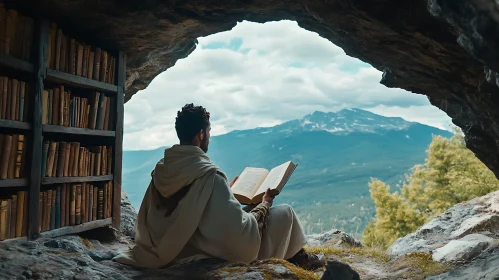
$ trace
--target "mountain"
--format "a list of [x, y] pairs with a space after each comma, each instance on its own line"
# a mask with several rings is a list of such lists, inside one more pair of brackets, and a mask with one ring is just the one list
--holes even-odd
[[[374, 214], [374, 209], [369, 192], [368, 183], [371, 177], [379, 178], [395, 187], [414, 164], [424, 163], [425, 153], [433, 135], [452, 136], [450, 132], [399, 118], [384, 117], [359, 109], [347, 109], [334, 113], [315, 112], [300, 119], [294, 120], [272, 127], [233, 131], [229, 133], [211, 138], [208, 154], [212, 160], [225, 170], [230, 179], [241, 173], [246, 166], [271, 168], [290, 159], [299, 165], [283, 191], [276, 199], [276, 203], [288, 203], [294, 207], [308, 233], [317, 232], [335, 227], [350, 232], [360, 232]], [[138, 207], [150, 179], [150, 173], [157, 161], [162, 157], [165, 146], [155, 150], [145, 151], [125, 151], [123, 157], [123, 187], [128, 193], [133, 205]]]

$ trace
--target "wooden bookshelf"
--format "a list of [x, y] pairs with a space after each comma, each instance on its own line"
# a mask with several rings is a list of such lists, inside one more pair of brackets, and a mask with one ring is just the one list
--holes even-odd
[[31, 128], [31, 124], [27, 122], [23, 122], [10, 120], [4, 120], [0, 119], [0, 128], [6, 128], [22, 130], [30, 130]]
[[[78, 55], [66, 53], [68, 61], [76, 59], [79, 71], [75, 74], [73, 65], [73, 74], [64, 71], [50, 65], [50, 55], [56, 54], [56, 58], [63, 53], [61, 48], [60, 54], [54, 49], [58, 42], [54, 42], [54, 22], [34, 17], [32, 42], [29, 61], [20, 59], [21, 54], [6, 54], [0, 47], [0, 75], [13, 79], [26, 78], [29, 85], [26, 96], [28, 117], [23, 118], [30, 122], [0, 120], [0, 129], [2, 134], [25, 134], [24, 178], [0, 180], [0, 200], [8, 194], [28, 192], [19, 197], [26, 196], [23, 226], [23, 237], [10, 237], [0, 242], [23, 239], [33, 240], [41, 237], [51, 237], [77, 233], [108, 225], [119, 228], [120, 222], [123, 122], [126, 61], [124, 53], [117, 50], [102, 49], [102, 59], [101, 68], [104, 73], [91, 76], [90, 63], [92, 56], [88, 56], [86, 75], [81, 59], [81, 46], [87, 54], [101, 47], [85, 44], [86, 39], [92, 42], [92, 38], [69, 38], [70, 30], [62, 30], [62, 34], [71, 40], [65, 43], [68, 48], [76, 41]], [[100, 101], [104, 95], [113, 99], [106, 102], [105, 114], [99, 111], [105, 119], [104, 129], [93, 129], [69, 126], [42, 124], [43, 104], [44, 90], [52, 86], [62, 86], [83, 96], [92, 92], [100, 92]], [[113, 151], [108, 153], [105, 161], [107, 172], [100, 172], [101, 176], [45, 177], [42, 171], [44, 162], [44, 141], [55, 142], [79, 142], [83, 150], [77, 149], [76, 152], [93, 153], [86, 147], [110, 147]], [[47, 198], [47, 202], [52, 201], [57, 202], [58, 211], [56, 215], [62, 215], [63, 201], [61, 189], [67, 190], [70, 185], [76, 185], [82, 197], [80, 203], [84, 202], [85, 191], [88, 200], [90, 190], [99, 190], [98, 196], [104, 191], [104, 199], [98, 201], [106, 213], [95, 220], [81, 217], [82, 221], [66, 226], [56, 217], [56, 223], [60, 222], [60, 228], [51, 225], [52, 230], [41, 229], [42, 219], [39, 215], [44, 206], [48, 190], [57, 189], [58, 197], [56, 201]], [[62, 104], [59, 108], [54, 105], [55, 110], [68, 110]], [[4, 4], [0, 4], [0, 9], [12, 9]], [[81, 208], [91, 212], [92, 208], [87, 205]], [[63, 111], [73, 117], [74, 111]], [[26, 47], [24, 47], [22, 57], [26, 56]], [[61, 31], [56, 27], [57, 37]], [[100, 174], [92, 171], [85, 174]], [[49, 214], [50, 222], [55, 221]], [[86, 106], [93, 106], [85, 101]], [[70, 195], [66, 191], [65, 198]], [[87, 113], [84, 118], [90, 118]], [[0, 22], [0, 26], [6, 23]], [[16, 51], [15, 47], [10, 49]]]
[[71, 86], [73, 86], [101, 91], [112, 92], [116, 93], [118, 90], [118, 86], [110, 84], [79, 76], [47, 68], [47, 80], [54, 82]]
[[115, 137], [116, 133], [115, 131], [101, 130], [90, 129], [84, 128], [69, 127], [53, 125], [43, 125], [41, 130], [45, 133], [55, 133], [64, 134], [87, 135], [92, 136], [111, 137]]
[[29, 73], [33, 73], [34, 69], [33, 65], [29, 62], [23, 60], [4, 53], [0, 53], [0, 65], [3, 69], [7, 68], [13, 70]]
[[113, 176], [112, 174], [110, 175], [96, 176], [74, 177], [44, 177], [41, 184], [44, 185], [59, 184], [74, 183], [91, 182], [95, 182], [108, 181], [113, 180]]
[[1, 179], [0, 182], [0, 188], [21, 187], [25, 187], [28, 186], [28, 179], [24, 178], [19, 178], [17, 179]]

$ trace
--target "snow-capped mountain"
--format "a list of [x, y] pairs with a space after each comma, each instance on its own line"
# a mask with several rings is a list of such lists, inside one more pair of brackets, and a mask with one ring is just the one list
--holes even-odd
[[[299, 166], [275, 202], [291, 204], [301, 217], [311, 217], [309, 221], [328, 220], [334, 215], [339, 219], [346, 221], [359, 216], [360, 211], [364, 211], [360, 220], [336, 226], [351, 231], [363, 228], [373, 215], [368, 185], [371, 177], [375, 177], [391, 184], [394, 188], [414, 164], [423, 163], [426, 156], [425, 152], [432, 139], [432, 135], [452, 136], [450, 132], [414, 122], [408, 122], [400, 118], [389, 118], [358, 109], [351, 109], [332, 113], [315, 112], [300, 119], [289, 121], [273, 127], [234, 131], [229, 133], [211, 138], [208, 156], [225, 171], [230, 180], [248, 166], [270, 168], [289, 160], [296, 162]], [[150, 179], [150, 173], [154, 165], [163, 155], [164, 147], [150, 151], [140, 151], [124, 152], [123, 161], [123, 185], [135, 207], [139, 204]], [[317, 229], [312, 226], [312, 231]]]

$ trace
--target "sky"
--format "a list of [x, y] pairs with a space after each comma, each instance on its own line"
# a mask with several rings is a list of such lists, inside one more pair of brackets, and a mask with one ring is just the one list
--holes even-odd
[[355, 58], [346, 55], [342, 49], [317, 34], [301, 28], [293, 21], [268, 22], [263, 24], [243, 21], [231, 30], [200, 38], [196, 49], [187, 58], [177, 61], [175, 65], [156, 77], [147, 88], [137, 93], [125, 105], [124, 150], [147, 150], [178, 143], [174, 127], [176, 113], [187, 103], [204, 106], [211, 113], [212, 135], [219, 135], [232, 131], [271, 126], [302, 117], [315, 111], [334, 112], [347, 108], [360, 108], [380, 115], [401, 117], [409, 121], [418, 122], [448, 130], [451, 120], [445, 113], [430, 104], [426, 96], [413, 93], [400, 89], [390, 89], [379, 83], [382, 73], [371, 66]]

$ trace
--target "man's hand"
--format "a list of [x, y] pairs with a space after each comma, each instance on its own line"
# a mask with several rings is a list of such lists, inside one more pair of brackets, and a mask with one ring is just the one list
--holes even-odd
[[268, 202], [271, 206], [273, 203], [273, 199], [274, 201], [275, 194], [272, 194], [270, 190], [270, 188], [268, 188], [265, 193], [262, 199], [262, 202]]
[[237, 180], [239, 176], [236, 176], [230, 183], [230, 188], [232, 188], [232, 187]]

